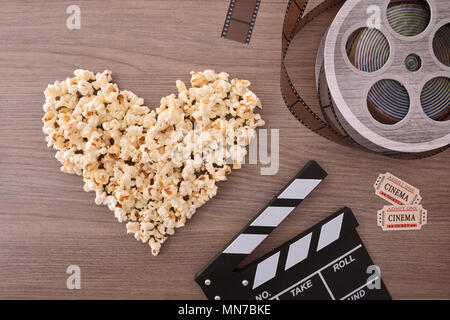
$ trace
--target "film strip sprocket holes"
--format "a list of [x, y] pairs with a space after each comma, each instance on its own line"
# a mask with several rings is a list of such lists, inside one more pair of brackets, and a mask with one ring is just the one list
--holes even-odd
[[221, 37], [244, 43], [249, 44], [259, 8], [261, 0], [231, 0], [226, 16], [222, 32]]
[[[347, 0], [325, 0], [306, 14], [304, 14], [309, 0], [289, 0], [286, 11], [283, 25], [282, 38], [282, 58], [280, 78], [280, 86], [283, 99], [287, 107], [297, 120], [314, 132], [332, 141], [346, 146], [364, 148], [353, 140], [346, 131], [344, 135], [339, 132], [342, 127], [337, 123], [338, 127], [325, 117], [325, 121], [320, 118], [306, 103], [293, 85], [286, 67], [286, 56], [290, 45], [295, 36], [310, 22], [316, 17], [333, 7], [343, 4]], [[418, 159], [431, 156], [441, 152], [448, 148], [448, 146], [433, 150], [419, 153], [399, 153], [385, 154], [388, 156], [403, 159]], [[324, 114], [324, 108], [334, 108], [328, 100], [326, 104], [321, 104], [322, 111]]]
[[289, 0], [283, 25], [282, 40], [282, 60], [280, 85], [282, 95], [286, 105], [291, 112], [300, 122], [313, 131], [324, 137], [341, 144], [349, 146], [354, 146], [354, 142], [348, 139], [343, 139], [341, 135], [328, 123], [324, 121], [317, 115], [311, 109], [302, 98], [294, 86], [287, 71], [285, 59], [292, 39], [296, 36], [303, 27], [321, 13], [337, 5], [342, 4], [346, 0], [328, 0], [323, 2], [314, 8], [308, 14], [303, 15], [309, 0]]
[[205, 269], [197, 275], [196, 281], [209, 299], [360, 299], [364, 298], [389, 299], [390, 295], [381, 280], [381, 288], [376, 290], [367, 290], [367, 280], [369, 276], [366, 272], [367, 267], [373, 264], [355, 229], [358, 224], [350, 209], [344, 208], [328, 218], [257, 260], [241, 269], [236, 269], [239, 263], [253, 251], [315, 188], [328, 174], [313, 160], [275, 197], [263, 211], [255, 217]]

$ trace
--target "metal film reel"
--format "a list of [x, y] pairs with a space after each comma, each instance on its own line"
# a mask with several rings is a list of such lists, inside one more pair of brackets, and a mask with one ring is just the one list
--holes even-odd
[[[411, 0], [407, 1], [373, 0], [348, 0], [341, 8], [322, 40], [316, 60], [316, 79], [323, 115], [330, 126], [344, 138], [349, 138], [371, 150], [387, 154], [412, 153], [422, 153], [448, 146], [450, 141], [450, 3], [446, 0]], [[378, 28], [368, 25], [369, 18], [372, 24], [378, 16], [380, 18]]]

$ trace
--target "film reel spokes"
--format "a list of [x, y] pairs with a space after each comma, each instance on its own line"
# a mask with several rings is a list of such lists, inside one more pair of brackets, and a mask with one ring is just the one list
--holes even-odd
[[[445, 121], [435, 121], [448, 117], [449, 101], [448, 92], [449, 70], [435, 62], [432, 45], [433, 31], [450, 13], [450, 8], [445, 0], [430, 1], [432, 12], [437, 12], [430, 21], [426, 21], [427, 9], [420, 14], [419, 1], [412, 1], [413, 9], [403, 2], [399, 6], [392, 6], [385, 0], [371, 1], [370, 5], [378, 5], [381, 10], [380, 15], [381, 21], [379, 29], [367, 28], [367, 1], [346, 1], [336, 16], [326, 35], [324, 50], [324, 71], [328, 88], [336, 114], [345, 131], [357, 142], [374, 151], [386, 153], [396, 152], [413, 153], [425, 152], [447, 146], [450, 142], [450, 124]], [[409, 30], [407, 22], [419, 15], [418, 23], [412, 24], [413, 30]], [[352, 33], [361, 28], [364, 30], [352, 39]], [[426, 92], [421, 100], [422, 87]], [[395, 14], [389, 14], [390, 10], [395, 10]], [[395, 15], [395, 23], [391, 22]], [[401, 23], [402, 16], [405, 22]]]

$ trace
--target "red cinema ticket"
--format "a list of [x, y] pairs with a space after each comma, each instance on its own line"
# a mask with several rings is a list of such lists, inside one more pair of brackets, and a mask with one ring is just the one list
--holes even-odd
[[415, 205], [419, 204], [422, 198], [420, 195], [420, 190], [413, 186], [396, 177], [387, 171], [386, 173], [379, 175], [374, 185], [375, 193], [380, 197], [386, 200], [394, 205]]
[[378, 211], [377, 220], [378, 226], [381, 226], [384, 231], [389, 230], [418, 230], [427, 223], [427, 210], [423, 209], [421, 205], [407, 205], [403, 206], [384, 206], [383, 209]]

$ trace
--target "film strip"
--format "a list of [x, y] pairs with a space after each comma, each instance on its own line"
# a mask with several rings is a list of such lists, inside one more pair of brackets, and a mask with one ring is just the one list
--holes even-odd
[[[343, 118], [336, 111], [336, 107], [326, 81], [324, 74], [323, 65], [319, 68], [320, 76], [316, 78], [319, 94], [319, 100], [323, 118], [313, 111], [302, 98], [290, 78], [286, 65], [286, 56], [292, 41], [299, 34], [303, 28], [315, 18], [332, 7], [341, 6], [347, 1], [343, 0], [326, 0], [305, 14], [305, 9], [309, 1], [307, 0], [290, 0], [288, 3], [283, 24], [282, 41], [282, 60], [280, 80], [280, 86], [284, 102], [293, 115], [303, 124], [310, 129], [320, 135], [328, 139], [343, 145], [371, 150], [382, 153], [388, 156], [403, 159], [418, 159], [430, 156], [443, 151], [449, 147], [448, 143], [444, 146], [422, 152], [399, 152], [388, 150], [380, 149], [359, 136], [357, 130], [342, 122]], [[386, 105], [380, 102], [375, 97], [371, 103], [378, 104], [378, 110], [381, 112]], [[433, 116], [434, 111], [433, 106], [428, 106], [423, 110]], [[428, 99], [428, 101], [423, 100], [422, 103], [431, 101], [442, 104], [442, 99]], [[392, 84], [380, 88], [386, 92], [392, 90]], [[440, 117], [449, 117], [441, 110], [442, 106], [440, 106]], [[392, 108], [388, 110], [392, 114], [399, 111]], [[359, 0], [347, 0], [356, 4]], [[321, 45], [323, 51], [324, 43], [324, 39]], [[439, 59], [438, 59], [445, 62], [445, 58]], [[440, 87], [443, 87], [441, 81]]]
[[[366, 271], [373, 263], [355, 229], [359, 225], [350, 208], [344, 208], [255, 261], [238, 270], [237, 265], [254, 250], [323, 180], [327, 174], [315, 161], [310, 161], [268, 205], [263, 211], [259, 214], [227, 245], [225, 249], [196, 276], [196, 281], [209, 299], [233, 299], [252, 300], [275, 299], [279, 300], [300, 299], [391, 299], [379, 273], [371, 277]], [[374, 289], [369, 289], [374, 282], [380, 284]]]
[[243, 43], [249, 44], [259, 8], [261, 0], [231, 0], [226, 16], [221, 35], [221, 37], [236, 41]]

